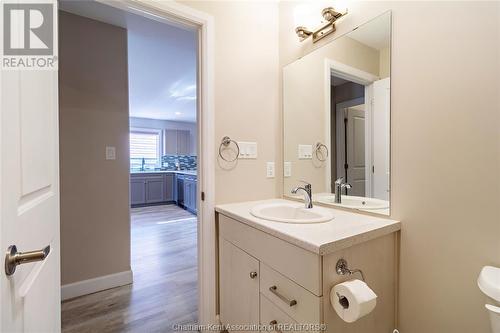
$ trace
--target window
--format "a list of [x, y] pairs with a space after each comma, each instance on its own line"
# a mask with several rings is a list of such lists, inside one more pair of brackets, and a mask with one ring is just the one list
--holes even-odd
[[153, 169], [160, 166], [160, 146], [161, 130], [131, 130], [130, 135], [130, 159], [131, 169], [138, 170]]

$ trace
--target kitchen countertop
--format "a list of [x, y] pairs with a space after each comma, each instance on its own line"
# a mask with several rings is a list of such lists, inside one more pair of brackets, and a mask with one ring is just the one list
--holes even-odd
[[296, 224], [276, 222], [254, 217], [250, 212], [251, 208], [258, 204], [267, 203], [291, 203], [295, 201], [280, 199], [271, 199], [262, 201], [254, 201], [230, 204], [217, 205], [215, 210], [219, 213], [229, 217], [307, 250], [320, 255], [324, 255], [338, 251], [400, 230], [402, 224], [398, 221], [384, 218], [365, 215], [332, 208], [320, 207], [332, 212], [335, 218], [325, 223], [305, 224]]
[[170, 173], [181, 174], [197, 176], [197, 171], [195, 170], [147, 170], [145, 171], [132, 171], [129, 173], [133, 175], [140, 174], [149, 174], [166, 173]]

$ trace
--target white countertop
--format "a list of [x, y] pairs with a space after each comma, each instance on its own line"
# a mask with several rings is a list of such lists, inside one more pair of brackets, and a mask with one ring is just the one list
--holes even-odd
[[166, 173], [170, 173], [183, 174], [196, 176], [197, 175], [197, 171], [195, 170], [146, 170], [144, 171], [132, 171], [129, 173], [134, 175], [139, 174], [147, 174]]
[[332, 208], [321, 207], [331, 211], [335, 218], [329, 222], [312, 224], [295, 224], [276, 222], [266, 220], [255, 217], [250, 214], [250, 209], [257, 204], [266, 203], [293, 202], [293, 201], [281, 199], [271, 199], [269, 200], [244, 202], [240, 203], [217, 205], [216, 209], [217, 212], [237, 220], [243, 223], [312, 252], [322, 255], [324, 255], [395, 232], [401, 229], [401, 222], [379, 217], [375, 217]]

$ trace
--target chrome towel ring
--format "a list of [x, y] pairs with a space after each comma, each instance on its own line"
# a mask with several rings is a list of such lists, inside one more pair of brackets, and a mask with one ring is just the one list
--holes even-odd
[[[219, 147], [219, 154], [220, 158], [227, 162], [233, 162], [237, 160], [240, 152], [240, 149], [238, 143], [234, 140], [227, 136], [226, 136], [222, 138], [221, 143]], [[234, 159], [230, 160], [226, 159], [222, 154], [223, 147], [224, 148], [228, 148], [231, 143], [234, 143], [236, 147], [237, 151], [236, 156]]]
[[[321, 143], [322, 142], [317, 142], [316, 145], [315, 152], [316, 156], [319, 161], [324, 162], [326, 161], [329, 155], [329, 151], [326, 145]], [[320, 153], [322, 149], [325, 151], [325, 155], [322, 153]]]

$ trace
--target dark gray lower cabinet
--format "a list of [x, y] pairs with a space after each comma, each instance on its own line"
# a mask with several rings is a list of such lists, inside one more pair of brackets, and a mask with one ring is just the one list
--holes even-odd
[[169, 173], [164, 175], [165, 187], [164, 185], [165, 191], [165, 198], [164, 196], [165, 201], [175, 201], [175, 175]]
[[130, 183], [130, 201], [132, 206], [137, 206], [170, 202], [174, 201], [174, 174], [170, 173], [152, 173], [150, 174], [144, 173], [138, 174], [131, 174]]
[[182, 174], [177, 174], [176, 177], [176, 181], [177, 185], [176, 190], [177, 188], [176, 195], [176, 202], [178, 206], [184, 207], [184, 180], [185, 176]]
[[153, 203], [159, 203], [165, 201], [165, 190], [164, 175], [154, 177], [150, 177], [146, 179], [146, 204]]
[[145, 178], [133, 177], [131, 177], [130, 184], [130, 199], [131, 205], [134, 205], [145, 204], [146, 200], [146, 182]]
[[184, 205], [186, 209], [195, 214], [197, 213], [197, 177], [193, 176], [185, 176], [184, 181]]

